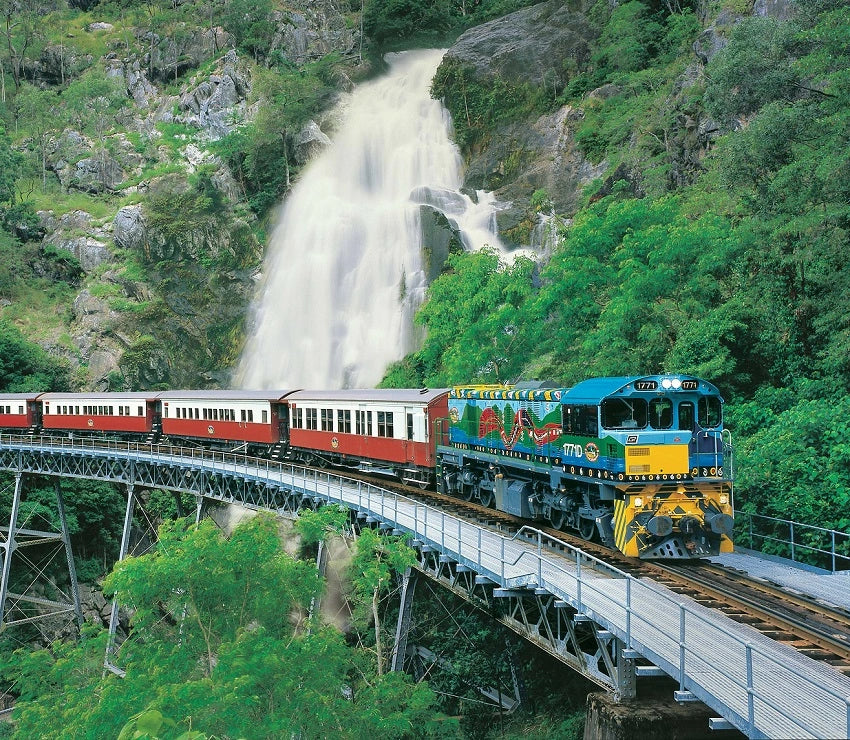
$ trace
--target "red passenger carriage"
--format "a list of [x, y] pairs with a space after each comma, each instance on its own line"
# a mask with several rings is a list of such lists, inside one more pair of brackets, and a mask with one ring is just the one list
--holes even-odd
[[0, 398], [0, 429], [17, 430], [27, 430], [35, 428], [38, 424], [38, 409], [37, 405], [38, 393], [1, 393]]
[[447, 416], [447, 390], [424, 390], [368, 389], [333, 391], [297, 391], [287, 395], [290, 415], [289, 429], [292, 452], [300, 459], [312, 463], [326, 462], [393, 474], [404, 480], [421, 484], [429, 481], [436, 464], [434, 436], [438, 420]]
[[156, 410], [156, 393], [141, 391], [129, 393], [45, 393], [38, 397], [42, 415], [42, 426], [45, 431], [57, 430], [87, 433], [101, 433], [106, 432], [133, 435], [144, 435], [153, 433]]
[[288, 421], [285, 399], [287, 391], [210, 390], [206, 391], [172, 391], [159, 393], [158, 398], [161, 404], [162, 432], [166, 436], [230, 442], [250, 443], [273, 446], [286, 441], [286, 426]]

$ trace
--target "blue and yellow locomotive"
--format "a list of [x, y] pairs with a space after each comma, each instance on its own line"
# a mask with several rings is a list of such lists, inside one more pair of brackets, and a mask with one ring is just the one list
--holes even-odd
[[681, 374], [589, 379], [571, 388], [508, 388], [456, 387], [450, 392], [448, 434], [443, 434], [438, 445], [437, 483], [442, 491], [524, 517], [548, 521], [554, 528], [575, 530], [585, 539], [596, 538], [630, 556], [646, 559], [690, 559], [732, 551], [733, 514], [730, 439], [722, 424], [722, 399], [716, 387], [703, 380]]

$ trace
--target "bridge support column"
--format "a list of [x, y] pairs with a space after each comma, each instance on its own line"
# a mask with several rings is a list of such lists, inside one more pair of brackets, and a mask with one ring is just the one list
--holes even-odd
[[[43, 620], [73, 613], [78, 625], [82, 625], [84, 620], [80, 603], [76, 573], [59, 477], [54, 479], [54, 488], [60, 532], [49, 531], [19, 526], [24, 487], [24, 472], [16, 472], [11, 514], [8, 527], [0, 527], [0, 547], [4, 552], [2, 568], [0, 572], [0, 630], [15, 624], [33, 623]], [[25, 547], [43, 546], [57, 543], [64, 549], [68, 568], [71, 593], [70, 597], [60, 591], [54, 581], [45, 579], [51, 590], [58, 590], [58, 596], [52, 599], [27, 593], [43, 576], [56, 554], [56, 549], [44, 556], [44, 550], [38, 551], [38, 560], [25, 559], [24, 567], [34, 572], [24, 593], [11, 593], [9, 589], [12, 570], [12, 562], [16, 551]]]
[[403, 576], [401, 599], [394, 646], [391, 659], [391, 671], [403, 671], [404, 663], [407, 647], [415, 589], [418, 578], [418, 571], [407, 568]]
[[6, 626], [5, 614], [6, 602], [8, 594], [9, 575], [11, 571], [11, 561], [17, 545], [15, 535], [17, 528], [17, 520], [21, 498], [23, 477], [23, 473], [15, 473], [15, 481], [12, 506], [9, 525], [4, 542], [0, 543], [4, 551], [3, 568], [0, 577], [0, 631]]
[[79, 626], [82, 627], [84, 620], [80, 601], [78, 583], [70, 538], [70, 534], [68, 529], [63, 496], [61, 490], [61, 479], [58, 477], [54, 477], [54, 488], [57, 504], [57, 509], [60, 521], [63, 542], [65, 550], [69, 573], [71, 590], [71, 595], [75, 613]]
[[[127, 484], [127, 500], [118, 561], [122, 561], [128, 553], [133, 516], [136, 501], [134, 484]], [[109, 633], [104, 664], [107, 669], [121, 676], [124, 672], [111, 662], [116, 652], [115, 640], [119, 617], [119, 604], [116, 596], [112, 603], [109, 626]]]

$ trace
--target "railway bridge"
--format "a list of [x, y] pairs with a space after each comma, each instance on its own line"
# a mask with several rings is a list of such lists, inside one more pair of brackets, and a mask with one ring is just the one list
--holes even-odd
[[[589, 554], [528, 527], [511, 536], [372, 485], [340, 475], [202, 449], [61, 438], [0, 435], [0, 469], [15, 474], [11, 521], [0, 529], [0, 546], [4, 553], [0, 586], [0, 626], [12, 623], [10, 604], [27, 599], [80, 615], [78, 600], [65, 606], [8, 591], [12, 555], [27, 541], [64, 540], [71, 571], [73, 567], [66, 527], [60, 532], [37, 532], [18, 526], [23, 476], [30, 474], [111, 481], [126, 486], [127, 502], [120, 557], [125, 556], [137, 492], [146, 488], [193, 494], [200, 508], [205, 499], [295, 516], [301, 507], [335, 502], [350, 508], [363, 522], [407, 536], [418, 553], [418, 570], [475, 603], [490, 605], [507, 625], [624, 701], [636, 696], [641, 677], [668, 675], [679, 685], [673, 694], [678, 702], [702, 701], [717, 715], [709, 724], [714, 729], [735, 728], [752, 738], [850, 737], [850, 677], [697, 603], [646, 580], [636, 579]], [[411, 589], [404, 590], [398, 642], [403, 656], [403, 615], [409, 612]], [[56, 486], [60, 520], [64, 518], [60, 488]], [[113, 628], [118, 609], [113, 606]]]

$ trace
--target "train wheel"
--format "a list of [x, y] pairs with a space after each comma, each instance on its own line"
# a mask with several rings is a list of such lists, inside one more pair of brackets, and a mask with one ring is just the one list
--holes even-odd
[[549, 519], [549, 523], [554, 529], [563, 530], [564, 524], [566, 520], [566, 512], [561, 509], [553, 509], [550, 510]]
[[581, 538], [587, 541], [593, 540], [597, 532], [597, 528], [595, 520], [581, 517], [579, 521], [578, 531]]
[[493, 491], [487, 490], [479, 489], [479, 496], [481, 505], [488, 508], [492, 507], [494, 500], [494, 495]]

